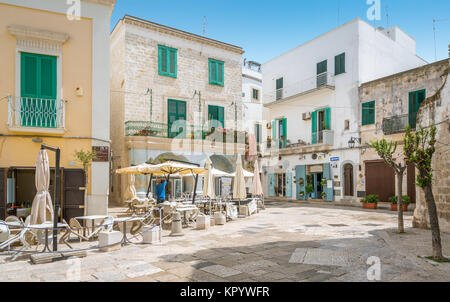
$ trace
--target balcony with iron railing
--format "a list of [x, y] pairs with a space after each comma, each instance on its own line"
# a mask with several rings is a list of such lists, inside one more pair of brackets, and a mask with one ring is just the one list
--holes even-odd
[[416, 128], [416, 122], [417, 114], [416, 112], [412, 112], [412, 113], [401, 115], [385, 118], [383, 120], [382, 125], [383, 133], [386, 135], [404, 132], [407, 126], [410, 125], [411, 128], [414, 129]]
[[335, 84], [334, 75], [330, 73], [325, 72], [315, 76], [275, 90], [275, 92], [265, 94], [265, 103], [268, 104], [285, 99], [290, 97], [302, 95], [307, 94], [323, 89], [329, 89], [334, 90]]
[[171, 125], [170, 130], [168, 124], [164, 123], [145, 121], [127, 121], [125, 124], [125, 136], [150, 137], [172, 139], [180, 139], [203, 140], [222, 143], [245, 143], [246, 132], [241, 131], [237, 131], [226, 129], [219, 127], [213, 127], [209, 125], [202, 126], [194, 125], [183, 122]]
[[65, 132], [65, 107], [66, 101], [57, 99], [50, 99], [26, 97], [18, 97], [8, 96], [8, 127], [10, 131], [23, 132], [50, 133], [61, 134]]
[[297, 142], [291, 142], [289, 139], [284, 142], [277, 139], [273, 140], [273, 139], [268, 138], [266, 145], [267, 151], [279, 150], [280, 154], [288, 154], [297, 152], [304, 149], [306, 150], [313, 149], [311, 150], [322, 149], [327, 149], [334, 145], [334, 130], [324, 130], [322, 131], [318, 131], [312, 134], [310, 139], [298, 139]]

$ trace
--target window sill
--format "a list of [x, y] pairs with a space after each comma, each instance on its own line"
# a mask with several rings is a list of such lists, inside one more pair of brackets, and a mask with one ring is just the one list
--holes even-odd
[[160, 73], [158, 74], [161, 76], [163, 76], [173, 78], [177, 78], [177, 75], [168, 74]]
[[12, 132], [27, 133], [46, 134], [57, 134], [61, 135], [65, 133], [67, 129], [61, 128], [46, 128], [30, 127], [10, 126], [7, 128]]
[[339, 73], [334, 75], [334, 77], [348, 73], [344, 71], [344, 72]]
[[222, 83], [223, 84], [219, 83], [209, 82], [210, 85], [219, 86], [220, 87], [224, 87], [224, 84]]

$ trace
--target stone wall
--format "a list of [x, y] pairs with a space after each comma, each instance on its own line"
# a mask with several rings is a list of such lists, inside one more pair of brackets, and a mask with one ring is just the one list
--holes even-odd
[[[441, 76], [448, 67], [448, 60], [443, 60], [414, 69], [362, 84], [359, 89], [360, 103], [360, 116], [361, 114], [361, 104], [367, 102], [375, 100], [375, 125], [360, 126], [361, 140], [362, 147], [373, 141], [385, 138], [389, 141], [396, 141], [400, 144], [397, 149], [397, 157], [402, 159], [403, 149], [403, 140], [404, 132], [385, 135], [382, 127], [383, 119], [396, 116], [407, 115], [409, 106], [409, 93], [415, 91], [426, 89], [426, 96], [429, 97], [435, 94], [442, 86], [442, 80]], [[363, 148], [361, 151], [361, 174], [364, 176], [357, 180], [357, 191], [365, 191], [365, 162], [380, 159], [374, 149], [370, 148]], [[407, 189], [407, 175], [405, 170], [402, 192], [406, 195]], [[416, 190], [416, 203], [420, 199], [418, 190]]]
[[[441, 74], [441, 87], [436, 93], [428, 97], [421, 105], [418, 115], [417, 122], [422, 127], [428, 127], [435, 124], [437, 128], [436, 145], [436, 152], [433, 158], [432, 167], [434, 171], [433, 184], [433, 191], [438, 213], [441, 230], [445, 232], [450, 232], [450, 136], [449, 111], [450, 89], [450, 84], [448, 79], [449, 65], [447, 60], [446, 68]], [[417, 204], [414, 216], [413, 223], [414, 227], [418, 227], [425, 228], [429, 227], [429, 218], [424, 194], [422, 189], [417, 188]]]
[[[196, 124], [201, 120], [208, 121], [208, 105], [215, 105], [224, 107], [225, 129], [235, 129], [235, 103], [237, 110], [237, 128], [242, 129], [242, 70], [241, 61], [243, 52], [241, 48], [153, 23], [125, 16], [116, 26], [112, 34], [111, 53], [111, 64], [112, 68], [111, 81], [111, 130], [113, 157], [113, 170], [130, 165], [131, 150], [136, 148], [127, 141], [125, 135], [125, 121], [149, 121], [167, 124], [167, 107], [168, 99], [186, 101], [187, 118], [188, 124]], [[158, 48], [159, 44], [177, 49], [177, 78], [159, 75], [158, 70]], [[224, 61], [224, 87], [209, 84], [209, 58]], [[122, 193], [125, 189], [126, 183], [126, 178], [113, 174], [113, 190], [111, 200], [116, 203], [120, 203]], [[158, 138], [147, 137], [144, 141], [146, 145], [143, 149], [154, 150], [158, 142]], [[199, 116], [199, 93], [200, 97], [202, 117]], [[152, 116], [150, 117], [150, 102], [152, 98]], [[171, 139], [166, 139], [166, 144], [170, 147]]]

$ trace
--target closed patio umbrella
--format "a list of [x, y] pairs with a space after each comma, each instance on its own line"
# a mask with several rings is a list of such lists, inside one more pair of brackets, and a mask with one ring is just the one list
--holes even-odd
[[36, 164], [35, 181], [37, 192], [32, 204], [30, 224], [34, 225], [37, 224], [41, 224], [48, 221], [53, 221], [53, 207], [51, 197], [49, 192], [50, 172], [48, 156], [46, 150], [41, 149], [38, 155]]
[[212, 163], [209, 157], [207, 157], [205, 165], [205, 169], [207, 169], [208, 170], [206, 174], [204, 179], [203, 190], [203, 196], [206, 197], [213, 198], [215, 197], [214, 186], [214, 180], [212, 168]]
[[135, 175], [130, 173], [128, 181], [128, 185], [125, 192], [124, 196], [125, 200], [131, 200], [135, 198], [136, 196], [135, 179]]
[[245, 199], [247, 195], [246, 194], [245, 183], [244, 174], [244, 170], [242, 166], [242, 162], [240, 153], [237, 157], [236, 169], [233, 186], [233, 198], [241, 200], [241, 199]]
[[251, 192], [250, 192], [252, 195], [257, 196], [263, 195], [263, 191], [261, 182], [259, 168], [258, 162], [259, 161], [255, 160], [254, 170], [254, 174], [252, 182]]

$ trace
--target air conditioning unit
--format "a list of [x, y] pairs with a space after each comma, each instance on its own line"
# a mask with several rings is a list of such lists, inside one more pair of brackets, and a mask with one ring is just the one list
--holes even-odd
[[305, 112], [307, 113], [303, 113], [302, 118], [304, 120], [310, 120], [311, 118], [311, 112]]

